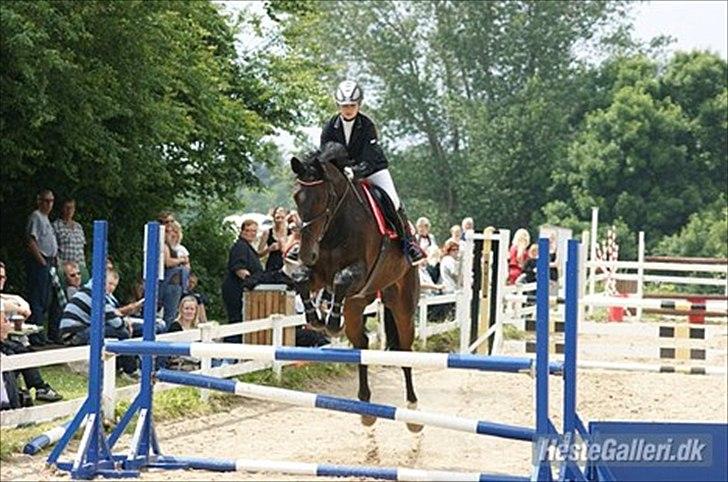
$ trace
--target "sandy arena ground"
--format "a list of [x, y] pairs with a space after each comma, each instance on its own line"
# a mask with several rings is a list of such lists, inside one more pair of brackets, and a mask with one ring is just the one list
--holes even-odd
[[[427, 427], [419, 434], [411, 434], [402, 423], [381, 419], [372, 427], [361, 426], [358, 416], [316, 409], [307, 409], [251, 400], [247, 405], [230, 412], [161, 425], [157, 428], [163, 451], [169, 454], [229, 458], [243, 458], [341, 464], [412, 467], [429, 469], [507, 473], [526, 476], [530, 469], [530, 447], [527, 443]], [[578, 382], [578, 410], [583, 420], [703, 421], [726, 422], [728, 417], [726, 376], [588, 371], [580, 370]], [[422, 409], [490, 421], [534, 426], [534, 381], [528, 376], [453, 370], [420, 370], [415, 370], [415, 385]], [[401, 369], [372, 367], [370, 382], [374, 402], [405, 406]], [[19, 455], [0, 467], [0, 480], [68, 480], [68, 476], [53, 473], [44, 467], [44, 458]], [[267, 474], [155, 471], [143, 474], [143, 480], [306, 480], [302, 477]], [[358, 383], [354, 376], [311, 391], [354, 398]], [[562, 383], [558, 377], [551, 377], [550, 401], [552, 421], [561, 428]], [[725, 348], [725, 337], [718, 343]], [[644, 349], [634, 346], [635, 353]]]

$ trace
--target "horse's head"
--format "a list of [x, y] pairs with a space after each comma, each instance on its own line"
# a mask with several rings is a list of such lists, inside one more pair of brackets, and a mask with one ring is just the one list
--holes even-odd
[[341, 171], [348, 157], [345, 149], [341, 144], [329, 143], [320, 151], [315, 151], [306, 156], [303, 161], [295, 157], [291, 158], [291, 167], [297, 177], [293, 195], [300, 216], [302, 220], [301, 233], [301, 244], [299, 257], [302, 263], [307, 266], [313, 266], [319, 258], [319, 244], [325, 235], [341, 204], [342, 197], [348, 187], [344, 175]]

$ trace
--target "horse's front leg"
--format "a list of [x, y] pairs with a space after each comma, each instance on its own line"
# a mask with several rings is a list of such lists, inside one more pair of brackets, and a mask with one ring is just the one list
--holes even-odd
[[318, 312], [311, 299], [311, 283], [312, 269], [302, 266], [292, 273], [292, 277], [296, 291], [301, 297], [303, 303], [305, 316], [307, 322], [311, 328], [317, 331], [324, 331], [325, 325], [319, 316]]
[[351, 287], [359, 282], [363, 282], [366, 271], [360, 263], [348, 266], [337, 272], [334, 277], [333, 288], [333, 298], [331, 308], [328, 314], [326, 325], [327, 334], [332, 337], [338, 336], [342, 333], [341, 317], [343, 300]]
[[[354, 348], [363, 350], [369, 348], [369, 340], [365, 330], [363, 312], [367, 304], [367, 300], [353, 298], [349, 298], [346, 302], [344, 308], [344, 314], [346, 319], [345, 328], [347, 337], [351, 342]], [[368, 382], [368, 365], [358, 365], [359, 387], [357, 395], [359, 400], [369, 402], [371, 398], [371, 394]], [[369, 415], [361, 415], [361, 421], [364, 426], [372, 426], [376, 421], [376, 417]]]

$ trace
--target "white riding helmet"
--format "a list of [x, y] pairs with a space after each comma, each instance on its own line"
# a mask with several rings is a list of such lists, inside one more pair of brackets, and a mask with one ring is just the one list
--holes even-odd
[[343, 80], [338, 86], [335, 93], [335, 99], [338, 105], [346, 105], [361, 104], [363, 97], [363, 91], [356, 81], [350, 80]]

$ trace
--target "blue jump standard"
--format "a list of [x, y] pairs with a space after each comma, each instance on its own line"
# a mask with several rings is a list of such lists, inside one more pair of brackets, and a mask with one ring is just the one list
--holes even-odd
[[[297, 361], [328, 362], [398, 366], [410, 366], [409, 363], [391, 363], [378, 360], [374, 351], [357, 349], [339, 348], [273, 347], [263, 356], [245, 352], [245, 345], [222, 344], [214, 344], [223, 349], [236, 347], [240, 349], [242, 359], [254, 359], [272, 361]], [[536, 367], [536, 361], [528, 357], [490, 356], [454, 353], [452, 354], [442, 354], [443, 368], [472, 369], [484, 371], [517, 373], [530, 371]], [[111, 353], [131, 355], [178, 356], [197, 356], [196, 347], [209, 347], [211, 344], [182, 342], [136, 341], [107, 341], [104, 348]], [[419, 360], [425, 360], [416, 352], [400, 352], [403, 358], [412, 360], [411, 366], [424, 365], [434, 366], [430, 361], [418, 363]], [[563, 362], [550, 362], [549, 373], [559, 375], [563, 373]], [[220, 357], [231, 357], [231, 353], [226, 353]]]

